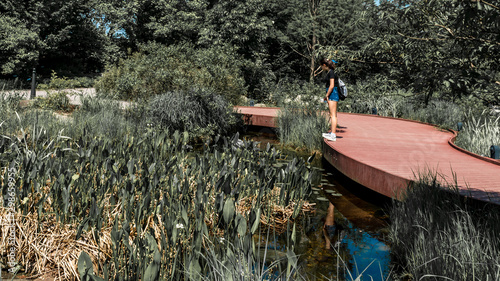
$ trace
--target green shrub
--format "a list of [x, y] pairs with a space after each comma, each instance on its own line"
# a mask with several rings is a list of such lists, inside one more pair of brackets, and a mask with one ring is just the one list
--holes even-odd
[[63, 111], [67, 112], [71, 110], [73, 108], [72, 107], [69, 102], [69, 98], [67, 97], [67, 93], [62, 91], [58, 91], [53, 93], [47, 93], [49, 94], [45, 97], [36, 97], [34, 104], [35, 107], [39, 107], [39, 108], [59, 111]]
[[448, 128], [455, 128], [457, 123], [463, 119], [463, 110], [459, 105], [451, 101], [433, 99], [427, 105], [411, 90], [407, 90], [399, 88], [390, 81], [386, 81], [380, 78], [374, 78], [371, 80], [366, 80], [354, 85], [348, 85], [349, 89], [349, 96], [346, 100], [339, 103], [339, 111], [357, 113], [368, 114], [372, 114], [372, 109], [377, 109], [377, 115], [414, 120], [429, 123]]
[[56, 72], [53, 70], [50, 80], [44, 82], [46, 83], [40, 83], [37, 88], [43, 90], [54, 89], [58, 89], [58, 90], [62, 89], [85, 88], [94, 87], [94, 79], [90, 77], [79, 77], [71, 79], [66, 77], [58, 77]]
[[435, 100], [431, 100], [427, 106], [419, 106], [414, 103], [410, 102], [403, 103], [399, 110], [401, 112], [401, 116], [406, 119], [416, 120], [432, 124], [447, 128], [455, 128], [457, 123], [463, 120], [463, 110], [459, 106], [452, 102], [447, 101]]
[[192, 138], [210, 136], [217, 134], [226, 134], [234, 129], [238, 120], [232, 112], [232, 109], [225, 98], [208, 90], [196, 89], [198, 90], [178, 91], [169, 92], [155, 97], [149, 102], [149, 111], [148, 115], [156, 126], [169, 129], [169, 131], [179, 130], [188, 132]]
[[325, 88], [316, 83], [312, 83], [287, 79], [282, 79], [276, 83], [268, 80], [268, 87], [270, 92], [266, 95], [270, 98], [264, 101], [279, 107], [298, 107], [317, 108], [323, 106], [322, 100], [325, 93]]
[[473, 95], [469, 95], [469, 96], [462, 97], [461, 99], [456, 100], [456, 102], [463, 110], [464, 108], [464, 112], [470, 115], [480, 115], [483, 113], [482, 112], [490, 110], [491, 108], [485, 105], [484, 101]]
[[134, 54], [128, 58], [119, 62], [119, 64], [108, 68], [96, 85], [96, 90], [101, 94], [125, 100], [136, 100], [140, 98], [147, 98], [171, 91], [188, 90], [192, 88], [202, 88], [209, 89], [223, 96], [233, 104], [237, 104], [241, 95], [244, 95], [246, 91], [240, 69], [240, 63], [234, 50], [226, 47], [215, 47], [208, 49], [194, 49], [191, 45], [165, 46], [153, 43], [142, 46], [140, 52]]

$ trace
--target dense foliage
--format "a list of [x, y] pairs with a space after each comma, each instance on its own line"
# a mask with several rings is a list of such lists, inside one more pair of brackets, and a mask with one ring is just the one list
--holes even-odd
[[[116, 102], [84, 99], [82, 109], [73, 113], [73, 120], [63, 127], [50, 111], [36, 110], [29, 114], [17, 115], [20, 96], [1, 95], [0, 116], [2, 167], [16, 167], [21, 187], [17, 199], [26, 227], [50, 233], [72, 223], [77, 226], [69, 231], [73, 242], [84, 235], [84, 244], [92, 240], [95, 246], [84, 248], [92, 257], [99, 276], [133, 280], [140, 277], [181, 279], [192, 273], [207, 272], [202, 245], [214, 244], [218, 238], [241, 245], [248, 260], [256, 218], [266, 208], [261, 204], [251, 204], [265, 197], [287, 204], [295, 198], [301, 199], [308, 190], [309, 175], [305, 163], [291, 162], [284, 170], [276, 166], [276, 152], [269, 150], [259, 151], [251, 144], [228, 139], [223, 146], [207, 146], [200, 157], [187, 157], [186, 141], [193, 137], [228, 132], [232, 122], [226, 104], [244, 103], [241, 95], [265, 104], [298, 106], [316, 109], [324, 106], [317, 98], [323, 91], [319, 76], [314, 75], [321, 56], [339, 60], [337, 71], [350, 88], [350, 98], [340, 104], [340, 111], [370, 113], [375, 109], [382, 115], [415, 119], [454, 128], [457, 121], [464, 121], [463, 139], [472, 145], [468, 149], [482, 155], [498, 139], [498, 121], [489, 114], [500, 102], [500, 0], [407, 0], [397, 1], [345, 0], [259, 0], [228, 1], [206, 0], [132, 0], [128, 1], [108, 0], [3, 0], [0, 4], [0, 78], [5, 82], [0, 88], [28, 87], [32, 69], [37, 68], [39, 82], [49, 78], [46, 88], [72, 87], [66, 77], [103, 75], [94, 87], [103, 95], [126, 100], [152, 100], [122, 110]], [[402, 229], [394, 229], [395, 255], [408, 265], [408, 271], [418, 279], [426, 274], [453, 279], [498, 278], [498, 260], [486, 259], [498, 252], [496, 236], [481, 228], [482, 219], [456, 216], [436, 226], [438, 216], [444, 212], [460, 214], [463, 210], [439, 209], [434, 213], [420, 211], [443, 205], [444, 196], [432, 202], [424, 192], [416, 196], [427, 201], [399, 205], [395, 225], [412, 224]], [[282, 140], [316, 149], [318, 145], [307, 129], [324, 130], [325, 124], [316, 116], [305, 111], [298, 122], [298, 111], [285, 111], [280, 118]], [[41, 108], [60, 108], [68, 105], [65, 94], [55, 94], [37, 102]], [[96, 279], [89, 265], [89, 256], [82, 253], [79, 265], [81, 279]], [[24, 261], [52, 261], [39, 255], [27, 240], [22, 240], [28, 253]], [[236, 201], [244, 195], [249, 195], [249, 213], [237, 212]], [[235, 260], [228, 246], [213, 252], [227, 263]], [[75, 257], [52, 254], [62, 264], [71, 264]], [[450, 238], [450, 243], [427, 243], [442, 234]], [[472, 272], [465, 267], [471, 260], [480, 262]], [[148, 124], [170, 129], [164, 132]], [[34, 225], [29, 225], [30, 217], [36, 217]], [[409, 241], [397, 241], [400, 236]]]
[[[500, 32], [500, 6], [498, 1], [455, 1], [451, 0], [423, 1], [419, 0], [374, 2], [367, 0], [323, 0], [291, 1], [277, 0], [213, 1], [209, 0], [185, 1], [114, 1], [62, 1], [32, 0], [19, 3], [9, 0], [0, 4], [0, 60], [4, 79], [16, 75], [26, 79], [34, 66], [47, 78], [52, 70], [64, 76], [104, 70], [104, 64], [109, 66], [100, 88], [116, 90], [116, 95], [154, 95], [167, 86], [177, 86], [179, 76], [171, 74], [179, 70], [187, 80], [200, 76], [205, 88], [212, 81], [231, 84], [230, 91], [237, 91], [259, 101], [268, 99], [269, 85], [277, 84], [284, 79], [313, 82], [319, 58], [325, 56], [334, 58], [340, 62], [338, 72], [351, 85], [379, 74], [384, 76], [383, 84], [394, 81], [399, 88], [411, 90], [416, 99], [426, 107], [432, 99], [451, 101], [466, 99], [489, 106], [498, 105], [500, 88], [500, 44], [498, 36]], [[165, 55], [175, 48], [179, 61], [174, 61]], [[152, 88], [134, 85], [136, 79], [147, 81]], [[139, 60], [148, 61], [152, 71], [148, 72]], [[151, 42], [155, 42], [155, 47], [146, 47]], [[237, 79], [245, 79], [242, 86]]]
[[135, 53], [129, 59], [123, 60], [117, 65], [110, 68], [96, 85], [96, 91], [120, 99], [144, 99], [171, 91], [191, 90], [195, 88], [203, 88], [222, 95], [233, 104], [238, 103], [239, 99], [246, 91], [239, 66], [238, 57], [231, 48], [223, 47], [217, 47], [196, 50], [189, 45], [165, 46], [154, 43], [141, 46], [141, 52]]
[[305, 148], [311, 151], [322, 151], [324, 140], [318, 136], [319, 132], [326, 132], [329, 128], [329, 123], [326, 117], [327, 115], [314, 109], [294, 109], [285, 107], [280, 110], [277, 120], [277, 130], [279, 139], [281, 144], [296, 147]]
[[104, 61], [105, 45], [104, 35], [94, 21], [94, 10], [92, 1], [33, 0], [25, 1], [6, 0], [0, 3], [0, 54], [1, 74], [30, 74], [33, 67], [38, 67], [40, 71], [49, 71], [53, 68], [64, 74], [72, 75], [92, 72], [102, 67]]
[[192, 138], [200, 137], [205, 138], [213, 136], [217, 134], [226, 135], [236, 128], [238, 118], [233, 114], [233, 109], [225, 99], [221, 96], [209, 91], [197, 90], [192, 90], [188, 91], [183, 91], [169, 92], [152, 98], [149, 104], [148, 114], [152, 121], [152, 125], [167, 129], [171, 131], [177, 130], [189, 133]]
[[[9, 168], [10, 178], [15, 180], [19, 189], [14, 193], [8, 193], [6, 169], [2, 169], [2, 195], [0, 214], [6, 216], [7, 197], [11, 194], [16, 202], [17, 233], [25, 233], [18, 245], [19, 261], [27, 272], [36, 273], [52, 268], [58, 270], [63, 280], [102, 280], [96, 276], [102, 276], [106, 280], [198, 280], [199, 274], [221, 274], [207, 260], [208, 254], [228, 266], [235, 261], [237, 255], [249, 263], [234, 268], [243, 266], [249, 275], [255, 275], [254, 265], [260, 263], [256, 236], [272, 227], [270, 240], [288, 228], [287, 263], [292, 266], [297, 263], [292, 247], [297, 241], [294, 221], [303, 211], [301, 206], [310, 193], [313, 173], [308, 163], [302, 160], [284, 160], [275, 148], [259, 149], [257, 143], [240, 141], [237, 134], [231, 138], [216, 138], [214, 142], [207, 142], [195, 156], [188, 149], [189, 134], [153, 128], [145, 128], [131, 117], [124, 116], [117, 104], [98, 100], [84, 100], [83, 110], [76, 111], [75, 119], [63, 123], [53, 116], [52, 112], [28, 110], [15, 114], [9, 100], [2, 99], [0, 105], [0, 118], [5, 121], [0, 124], [0, 166]], [[50, 241], [39, 242], [42, 236], [52, 236]], [[73, 266], [79, 256], [78, 274]], [[6, 236], [7, 227], [1, 227], [0, 233]], [[51, 259], [39, 258], [51, 254]]]

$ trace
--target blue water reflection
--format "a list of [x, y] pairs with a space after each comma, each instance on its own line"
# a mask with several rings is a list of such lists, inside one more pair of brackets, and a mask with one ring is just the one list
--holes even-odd
[[354, 227], [349, 223], [347, 233], [343, 238], [341, 242], [340, 248], [345, 247], [352, 259], [347, 262], [349, 272], [344, 271], [344, 276], [347, 280], [351, 279], [355, 280], [358, 276], [362, 276], [361, 280], [386, 280], [390, 272], [390, 249], [388, 245], [378, 240], [368, 233]]

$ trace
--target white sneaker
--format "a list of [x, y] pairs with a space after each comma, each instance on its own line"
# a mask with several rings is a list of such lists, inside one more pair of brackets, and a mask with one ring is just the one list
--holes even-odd
[[324, 133], [323, 136], [325, 138], [328, 140], [332, 141], [336, 141], [336, 134], [334, 133]]

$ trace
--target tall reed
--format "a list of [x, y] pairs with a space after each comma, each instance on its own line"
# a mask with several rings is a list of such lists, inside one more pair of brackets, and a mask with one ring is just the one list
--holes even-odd
[[462, 129], [459, 133], [455, 143], [459, 146], [467, 150], [480, 155], [490, 157], [490, 147], [493, 145], [500, 145], [500, 116], [495, 118], [483, 111], [481, 115], [476, 115], [469, 113], [467, 115]]
[[402, 266], [402, 271], [412, 276], [413, 280], [500, 280], [500, 274], [500, 238], [498, 234], [500, 230], [500, 208], [492, 204], [473, 204], [459, 194], [455, 185], [441, 185], [438, 181], [438, 175], [422, 175], [419, 180], [407, 193], [405, 199], [401, 202], [395, 202], [390, 212], [391, 222], [390, 238], [392, 243], [391, 249], [394, 260]]
[[311, 151], [317, 150], [321, 150], [322, 148], [323, 139], [321, 134], [327, 131], [329, 127], [329, 123], [325, 113], [314, 109], [292, 108], [285, 107], [281, 109], [278, 115], [277, 121], [278, 125], [278, 134], [281, 144], [299, 147], [304, 147]]

